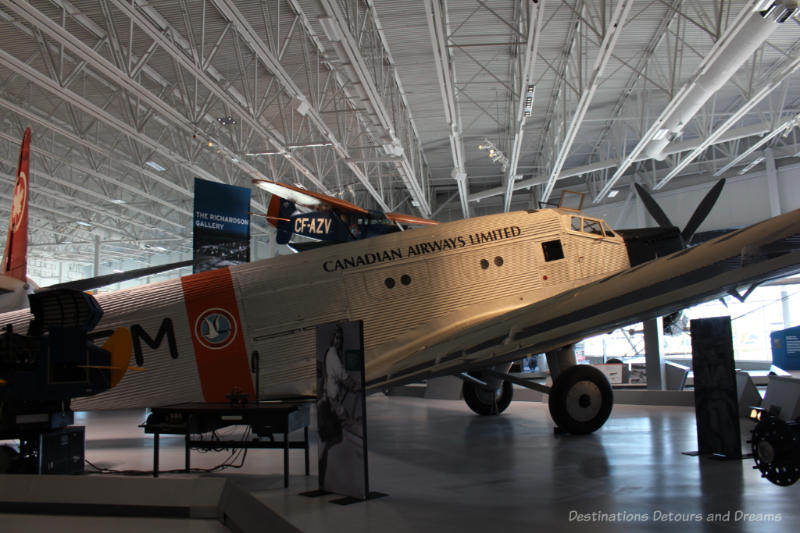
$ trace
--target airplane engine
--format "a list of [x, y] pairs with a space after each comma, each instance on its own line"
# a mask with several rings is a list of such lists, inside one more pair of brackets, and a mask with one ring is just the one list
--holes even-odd
[[785, 422], [768, 411], [755, 407], [750, 417], [758, 422], [752, 431], [752, 437], [750, 441], [755, 464], [754, 469], [758, 469], [764, 477], [774, 484], [781, 486], [788, 486], [794, 484], [800, 477], [800, 419]]
[[31, 295], [31, 309], [35, 317], [26, 334], [15, 333], [9, 324], [0, 336], [0, 436], [17, 428], [20, 414], [63, 411], [69, 400], [74, 397], [90, 395], [108, 389], [111, 384], [110, 369], [111, 353], [88, 342], [87, 331], [98, 323], [103, 313], [93, 296], [79, 291], [60, 289]]

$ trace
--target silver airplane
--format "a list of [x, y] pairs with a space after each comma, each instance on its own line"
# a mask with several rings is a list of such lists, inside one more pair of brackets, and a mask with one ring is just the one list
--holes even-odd
[[[499, 414], [511, 400], [510, 362], [532, 353], [546, 353], [554, 381], [552, 387], [539, 387], [550, 394], [549, 409], [556, 425], [571, 433], [590, 433], [603, 425], [612, 410], [612, 389], [602, 372], [588, 365], [576, 365], [572, 346], [583, 338], [718, 297], [747, 286], [800, 271], [800, 210], [784, 214], [692, 247], [685, 246], [710, 209], [723, 186], [721, 181], [707, 196], [683, 233], [672, 225], [643, 189], [643, 199], [663, 227], [617, 232], [600, 219], [561, 207], [497, 214], [398, 231], [118, 291], [96, 296], [105, 314], [92, 336], [99, 342], [121, 327], [131, 331], [133, 364], [147, 370], [125, 373], [111, 390], [71, 401], [74, 410], [150, 407], [186, 402], [223, 402], [234, 389], [261, 400], [315, 394], [315, 326], [342, 319], [363, 321], [367, 387], [371, 391], [442, 375], [464, 376], [464, 396], [471, 408], [481, 414]], [[312, 196], [335, 210], [342, 201], [269, 181], [294, 202]], [[0, 323], [22, 328], [31, 318], [26, 310], [0, 315]], [[257, 376], [250, 359], [254, 351], [260, 354]]]

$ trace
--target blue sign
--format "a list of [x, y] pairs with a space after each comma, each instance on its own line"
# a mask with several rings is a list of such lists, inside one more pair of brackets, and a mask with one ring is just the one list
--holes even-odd
[[250, 228], [249, 209], [251, 192], [249, 188], [239, 187], [195, 178], [194, 219], [194, 273], [232, 265], [249, 262], [250, 258]]
[[773, 364], [784, 370], [800, 370], [800, 325], [794, 327], [770, 333], [771, 339], [773, 359]]

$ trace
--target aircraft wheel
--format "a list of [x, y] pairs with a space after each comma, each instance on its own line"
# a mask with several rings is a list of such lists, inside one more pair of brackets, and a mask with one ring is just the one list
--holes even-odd
[[613, 404], [613, 392], [610, 384], [604, 374], [596, 368], [586, 365], [575, 365], [565, 370], [556, 380], [551, 389], [549, 399], [549, 409], [553, 420], [557, 426], [567, 432], [574, 434], [587, 434], [593, 432], [601, 427], [609, 417]]
[[[513, 394], [512, 384], [507, 381], [503, 381], [501, 386], [495, 390], [490, 390], [477, 384], [465, 381], [463, 385], [462, 391], [464, 399], [468, 406], [476, 413], [483, 416], [496, 415], [500, 414], [508, 407], [512, 400]], [[475, 376], [480, 379], [480, 375]]]

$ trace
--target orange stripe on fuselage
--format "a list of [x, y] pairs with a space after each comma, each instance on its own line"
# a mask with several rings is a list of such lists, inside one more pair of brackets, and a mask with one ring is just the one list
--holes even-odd
[[249, 395], [251, 401], [256, 399], [231, 275], [228, 267], [204, 272], [181, 278], [188, 317], [199, 375], [205, 401], [210, 402], [227, 402], [225, 395], [229, 394], [236, 388]]

